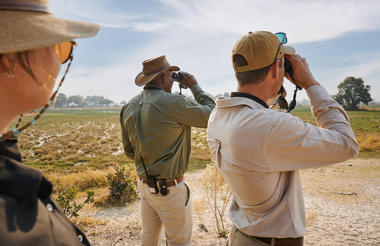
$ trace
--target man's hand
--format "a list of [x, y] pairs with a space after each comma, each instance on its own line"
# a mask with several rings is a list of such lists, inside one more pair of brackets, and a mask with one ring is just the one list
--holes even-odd
[[[305, 58], [302, 57], [297, 54], [293, 55], [285, 55], [286, 57], [290, 62], [292, 66], [294, 79], [295, 79], [297, 84], [303, 88], [306, 89], [313, 85], [318, 85], [320, 84], [316, 81], [311, 72]], [[289, 74], [286, 73], [285, 75], [288, 80], [292, 82], [294, 82], [291, 78]]]
[[183, 79], [181, 82], [183, 85], [189, 88], [194, 85], [198, 84], [197, 81], [194, 76], [186, 72], [182, 71], [178, 73], [182, 74], [181, 75]]

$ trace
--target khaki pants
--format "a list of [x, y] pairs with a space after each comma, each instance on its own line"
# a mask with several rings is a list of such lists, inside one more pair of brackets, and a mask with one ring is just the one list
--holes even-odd
[[[192, 223], [192, 211], [190, 193], [187, 186], [184, 181], [175, 186], [168, 187], [169, 194], [165, 196], [158, 194], [151, 194], [148, 185], [143, 183], [141, 180], [138, 180], [138, 188], [141, 196], [141, 200], [142, 232], [142, 246], [154, 246], [158, 245], [162, 225], [164, 226], [167, 242], [169, 246], [186, 246], [191, 245]], [[187, 200], [187, 205], [185, 205]]]

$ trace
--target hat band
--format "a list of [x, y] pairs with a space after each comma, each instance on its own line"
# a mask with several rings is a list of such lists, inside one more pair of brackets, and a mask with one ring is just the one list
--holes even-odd
[[10, 2], [9, 0], [0, 0], [0, 10], [8, 10], [27, 11], [33, 11], [37, 12], [50, 13], [47, 5], [42, 3], [28, 2], [29, 3], [18, 1], [14, 1]]
[[159, 73], [166, 69], [166, 68], [170, 67], [170, 65], [166, 65], [168, 66], [163, 67], [160, 69], [159, 70], [148, 73], [144, 73], [143, 72], [144, 76], [149, 76], [154, 74]]

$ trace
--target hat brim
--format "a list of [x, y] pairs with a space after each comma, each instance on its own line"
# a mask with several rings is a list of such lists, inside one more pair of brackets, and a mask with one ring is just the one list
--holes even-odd
[[294, 55], [295, 53], [295, 49], [291, 46], [286, 45], [282, 46], [282, 47], [279, 53], [278, 57], [281, 58], [286, 54], [290, 55]]
[[156, 73], [150, 74], [147, 75], [142, 72], [141, 72], [137, 75], [135, 80], [135, 84], [140, 87], [144, 86], [154, 79], [157, 76], [163, 72], [170, 70], [171, 71], [179, 71], [180, 69], [179, 67], [175, 66], [167, 66]]
[[51, 45], [80, 38], [84, 38], [96, 35], [100, 28], [98, 25], [90, 23], [67, 20], [56, 18], [51, 14], [37, 12], [19, 11], [1, 11], [0, 20], [0, 54], [5, 53], [16, 52], [28, 50]]

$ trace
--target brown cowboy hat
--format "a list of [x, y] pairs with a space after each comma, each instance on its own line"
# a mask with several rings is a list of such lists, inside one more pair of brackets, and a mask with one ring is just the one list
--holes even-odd
[[180, 69], [179, 67], [175, 66], [171, 66], [166, 59], [165, 55], [158, 57], [146, 60], [142, 63], [143, 67], [143, 71], [138, 74], [135, 80], [136, 85], [141, 87], [147, 84], [151, 81], [162, 72], [170, 70], [173, 71], [179, 71]]
[[99, 31], [99, 26], [95, 24], [61, 19], [55, 18], [48, 8], [48, 0], [0, 0], [0, 54], [23, 51], [51, 45], [73, 40], [77, 38], [82, 38], [94, 36]]

